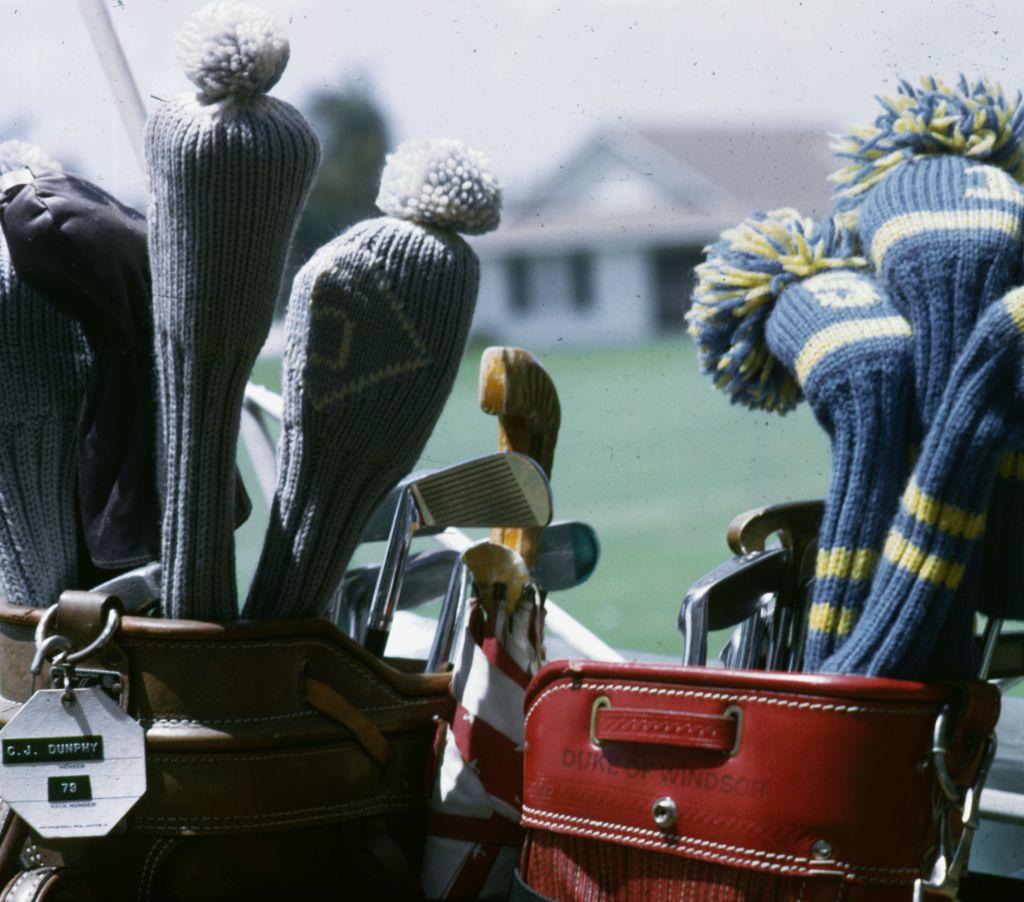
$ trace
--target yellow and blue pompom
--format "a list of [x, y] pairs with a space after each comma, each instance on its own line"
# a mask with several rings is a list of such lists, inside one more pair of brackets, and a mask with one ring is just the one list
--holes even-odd
[[830, 177], [836, 185], [837, 209], [842, 212], [853, 210], [861, 201], [865, 193], [902, 163], [917, 155], [942, 154], [962, 156], [1003, 169], [1018, 181], [1024, 180], [1024, 109], [1020, 93], [1009, 99], [998, 85], [980, 80], [970, 85], [962, 74], [956, 87], [950, 87], [934, 77], [925, 77], [918, 89], [905, 81], [901, 82], [896, 95], [879, 97], [883, 111], [870, 126], [857, 127], [835, 139], [831, 147], [838, 156], [849, 159], [850, 163]]
[[697, 343], [702, 370], [713, 377], [716, 386], [731, 396], [732, 402], [783, 414], [797, 406], [803, 394], [793, 374], [772, 352], [765, 340], [765, 326], [777, 298], [788, 286], [827, 269], [866, 267], [866, 261], [859, 255], [854, 234], [834, 218], [818, 224], [789, 208], [765, 213], [756, 213], [734, 228], [724, 231], [718, 241], [705, 249], [706, 260], [696, 268], [698, 282], [687, 318], [689, 331]]

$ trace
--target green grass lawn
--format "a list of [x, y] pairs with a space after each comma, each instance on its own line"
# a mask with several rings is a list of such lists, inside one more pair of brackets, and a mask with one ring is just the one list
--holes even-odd
[[[602, 542], [602, 559], [590, 582], [556, 600], [614, 646], [677, 655], [681, 646], [675, 625], [680, 602], [689, 584], [731, 554], [725, 542], [726, 526], [735, 514], [767, 503], [822, 496], [828, 482], [828, 442], [806, 407], [783, 418], [734, 407], [698, 371], [693, 344], [681, 336], [641, 348], [589, 350], [551, 350], [539, 355], [559, 388], [563, 417], [552, 480], [556, 518], [588, 520], [596, 529]], [[469, 350], [448, 403], [422, 459], [422, 467], [438, 467], [496, 449], [496, 421], [479, 411], [476, 384], [481, 347]], [[255, 563], [266, 517], [265, 506], [255, 496], [256, 511], [239, 535], [239, 578], [247, 583]], [[253, 379], [277, 390], [280, 386], [279, 361], [261, 360]], [[381, 549], [365, 549], [360, 557], [379, 555]]]
[[[641, 348], [586, 350], [546, 350], [540, 357], [556, 383], [562, 403], [562, 425], [552, 478], [556, 519], [582, 519], [595, 526], [602, 544], [601, 562], [585, 585], [557, 597], [557, 602], [615, 647], [679, 656], [681, 648], [675, 620], [687, 586], [731, 554], [725, 540], [726, 526], [736, 514], [769, 503], [823, 496], [828, 482], [828, 441], [805, 404], [785, 417], [756, 413], [734, 406], [699, 373], [693, 344], [683, 336]], [[447, 405], [421, 460], [421, 468], [439, 467], [496, 449], [496, 421], [479, 410], [476, 383], [481, 347], [469, 348]], [[247, 586], [257, 559], [268, 514], [243, 453], [241, 463], [254, 503], [254, 514], [239, 532], [238, 563], [240, 584]], [[252, 379], [279, 391], [280, 361], [264, 358], [258, 364]], [[357, 553], [356, 561], [380, 560], [384, 547], [366, 546]], [[728, 637], [728, 630], [712, 638], [708, 649], [715, 655]], [[1024, 695], [1024, 685], [1011, 694]]]

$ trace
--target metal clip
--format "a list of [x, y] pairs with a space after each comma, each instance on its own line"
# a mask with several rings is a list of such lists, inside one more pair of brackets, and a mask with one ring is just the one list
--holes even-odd
[[[76, 683], [75, 664], [100, 651], [110, 640], [120, 625], [120, 615], [117, 609], [112, 607], [109, 612], [105, 624], [97, 637], [81, 649], [72, 652], [70, 639], [58, 634], [49, 635], [58, 610], [58, 603], [48, 608], [38, 622], [35, 633], [36, 652], [30, 665], [30, 695], [34, 693], [36, 679], [41, 671], [43, 661], [51, 660], [54, 672], [59, 666], [64, 692], [62, 700], [67, 706], [73, 703]], [[55, 672], [54, 679], [58, 678]]]
[[29, 697], [34, 694], [36, 681], [41, 672], [44, 662], [53, 660], [69, 651], [71, 646], [70, 642], [66, 637], [56, 635], [45, 638], [42, 642], [37, 643], [36, 651], [30, 664], [29, 671], [30, 678], [29, 689]]
[[[994, 735], [988, 737], [983, 755], [973, 782], [962, 794], [948, 770], [947, 758], [952, 710], [947, 705], [936, 720], [933, 736], [932, 761], [938, 787], [943, 797], [940, 802], [939, 825], [939, 849], [928, 880], [921, 878], [915, 881], [913, 902], [924, 902], [931, 894], [956, 901], [960, 880], [966, 869], [974, 835], [979, 825], [978, 813], [981, 795], [996, 752], [997, 741]], [[960, 833], [958, 839], [954, 840], [950, 817], [954, 811], [960, 816]]]

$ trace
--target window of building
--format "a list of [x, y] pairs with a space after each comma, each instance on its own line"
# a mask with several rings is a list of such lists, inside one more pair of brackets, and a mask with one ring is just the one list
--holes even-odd
[[691, 304], [691, 296], [695, 283], [694, 268], [702, 259], [700, 247], [665, 247], [652, 250], [650, 258], [653, 271], [652, 282], [655, 296], [653, 300], [654, 316], [658, 329], [662, 331], [680, 330], [685, 326], [685, 314]]
[[515, 256], [507, 259], [506, 263], [509, 304], [512, 309], [518, 312], [524, 312], [530, 309], [532, 302], [529, 285], [529, 260], [525, 257]]
[[572, 304], [576, 311], [588, 311], [594, 305], [593, 262], [590, 254], [583, 252], [578, 252], [570, 255], [568, 259], [570, 274]]

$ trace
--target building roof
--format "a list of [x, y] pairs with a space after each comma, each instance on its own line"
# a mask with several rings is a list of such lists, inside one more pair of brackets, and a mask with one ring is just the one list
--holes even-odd
[[830, 192], [827, 175], [839, 167], [828, 148], [827, 128], [820, 126], [652, 126], [635, 124], [599, 131], [508, 209], [501, 228], [481, 243], [482, 254], [518, 249], [542, 251], [610, 244], [649, 244], [704, 243], [755, 210], [791, 205], [807, 215], [818, 216], [828, 213]]

